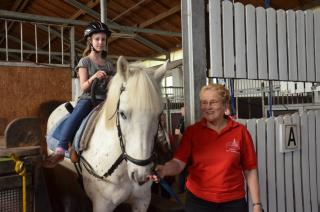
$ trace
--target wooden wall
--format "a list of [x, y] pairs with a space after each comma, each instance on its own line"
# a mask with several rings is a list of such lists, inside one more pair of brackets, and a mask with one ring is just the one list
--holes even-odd
[[[296, 113], [291, 115], [259, 119], [237, 120], [246, 125], [252, 137], [256, 150], [258, 162], [258, 170], [261, 201], [265, 212], [289, 212], [293, 211], [300, 212], [319, 212], [320, 206], [320, 115], [320, 111], [309, 111], [308, 113], [304, 112], [300, 114]], [[299, 144], [300, 148], [292, 152], [280, 153], [280, 124], [295, 124], [297, 127], [297, 132], [294, 136], [294, 140]], [[251, 198], [249, 198], [249, 206], [252, 205]], [[252, 207], [248, 210], [252, 212]]]
[[51, 67], [0, 67], [0, 119], [3, 124], [0, 124], [0, 136], [4, 131], [4, 127], [11, 121], [17, 118], [29, 116], [39, 117], [41, 122], [42, 132], [45, 133], [46, 123], [48, 117], [53, 109], [58, 105], [71, 99], [72, 92], [71, 83], [71, 68]]

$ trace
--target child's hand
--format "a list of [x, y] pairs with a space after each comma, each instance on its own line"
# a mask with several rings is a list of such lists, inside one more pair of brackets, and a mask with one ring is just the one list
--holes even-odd
[[106, 73], [104, 71], [100, 70], [98, 71], [92, 76], [93, 80], [97, 78], [98, 79], [102, 79], [106, 78]]

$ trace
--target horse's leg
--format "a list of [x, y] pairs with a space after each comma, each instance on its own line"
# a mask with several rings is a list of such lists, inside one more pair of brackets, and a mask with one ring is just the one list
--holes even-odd
[[133, 201], [132, 202], [132, 212], [146, 212], [148, 209], [151, 199], [151, 191], [146, 191], [143, 195], [139, 197], [135, 197]]
[[93, 205], [93, 212], [110, 212], [114, 211], [117, 205], [113, 204], [111, 200], [107, 200], [107, 199], [97, 197], [92, 201]]
[[90, 177], [84, 177], [83, 180], [84, 187], [86, 192], [88, 196], [91, 200], [92, 202], [93, 212], [112, 212], [116, 207], [110, 199], [104, 198], [102, 194], [98, 191], [99, 186], [98, 184], [94, 184], [94, 182], [97, 183], [96, 179], [92, 179], [90, 180], [89, 181]]
[[146, 212], [148, 209], [150, 202], [151, 199], [149, 198], [140, 198], [138, 199], [137, 199], [133, 202], [132, 207], [132, 212]]

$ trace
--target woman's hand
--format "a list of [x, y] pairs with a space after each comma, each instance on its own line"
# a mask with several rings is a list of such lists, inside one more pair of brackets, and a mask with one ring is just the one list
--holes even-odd
[[262, 205], [256, 205], [254, 206], [253, 207], [253, 212], [263, 212], [263, 210], [261, 206]]
[[157, 165], [155, 169], [155, 174], [152, 174], [148, 176], [149, 179], [157, 183], [164, 177], [167, 176], [174, 176], [178, 174], [185, 168], [186, 165], [187, 164], [177, 159], [173, 159], [165, 163], [165, 165]]
[[155, 172], [147, 177], [150, 179], [148, 180], [152, 180], [154, 182], [159, 183], [161, 179], [165, 176], [164, 173], [164, 166], [162, 165], [157, 165], [155, 169]]

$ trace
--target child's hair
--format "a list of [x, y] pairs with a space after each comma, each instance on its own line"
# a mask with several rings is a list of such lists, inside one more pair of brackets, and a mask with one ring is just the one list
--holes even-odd
[[[87, 40], [87, 44], [85, 50], [83, 52], [82, 56], [84, 57], [89, 55], [92, 50], [91, 47], [91, 37], [88, 37]], [[101, 54], [101, 57], [105, 59], [107, 56], [107, 51], [105, 51], [103, 50]]]

